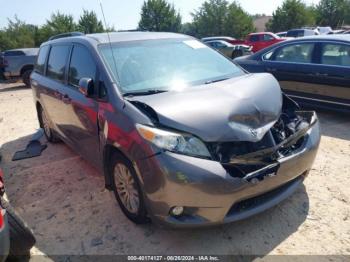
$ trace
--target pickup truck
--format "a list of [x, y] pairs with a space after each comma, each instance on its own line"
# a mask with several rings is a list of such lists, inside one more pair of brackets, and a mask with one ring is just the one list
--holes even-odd
[[0, 69], [5, 80], [13, 80], [22, 79], [23, 83], [28, 87], [30, 86], [30, 75], [34, 67], [39, 49], [37, 48], [26, 48], [22, 49], [17, 49], [7, 50], [1, 53], [0, 54]]

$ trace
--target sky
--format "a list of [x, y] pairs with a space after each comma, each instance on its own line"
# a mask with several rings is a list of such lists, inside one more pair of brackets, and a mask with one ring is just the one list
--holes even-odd
[[[7, 26], [7, 18], [13, 18], [16, 14], [19, 19], [31, 24], [38, 25], [43, 25], [53, 12], [58, 11], [68, 14], [72, 14], [77, 21], [83, 9], [94, 10], [102, 21], [102, 15], [99, 0], [16, 0], [0, 0], [1, 11], [0, 22], [0, 28]], [[115, 30], [124, 29], [136, 29], [140, 16], [140, 11], [144, 0], [101, 0], [108, 26], [114, 26]], [[269, 15], [280, 5], [282, 4], [283, 0], [237, 0], [246, 11], [251, 14], [263, 13]], [[191, 17], [190, 13], [199, 8], [205, 0], [167, 0], [174, 4], [175, 8], [180, 11], [184, 22], [191, 22]], [[303, 0], [308, 4], [317, 4], [320, 0]]]

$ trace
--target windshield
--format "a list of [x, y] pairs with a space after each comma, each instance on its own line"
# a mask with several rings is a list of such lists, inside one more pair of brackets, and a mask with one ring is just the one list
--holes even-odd
[[[110, 69], [121, 90], [124, 94], [129, 93], [146, 92], [150, 90], [159, 90], [163, 91], [176, 90], [181, 90], [188, 87], [218, 81], [245, 74], [240, 68], [220, 54], [198, 41], [193, 39], [167, 39], [165, 40], [152, 40], [124, 42], [100, 45], [99, 50], [103, 58]], [[113, 62], [113, 55], [115, 59]]]

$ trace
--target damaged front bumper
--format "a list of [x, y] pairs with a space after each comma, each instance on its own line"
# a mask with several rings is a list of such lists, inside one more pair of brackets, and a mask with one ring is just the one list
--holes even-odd
[[[320, 140], [319, 124], [315, 112], [309, 112], [309, 125], [303, 128], [290, 137], [268, 149], [263, 149], [249, 157], [249, 153], [231, 159], [227, 162], [203, 159], [167, 152], [160, 153], [150, 158], [135, 162], [137, 170], [142, 170], [139, 174], [142, 178], [147, 208], [152, 219], [164, 224], [175, 227], [189, 227], [211, 225], [226, 223], [243, 219], [261, 212], [275, 205], [288, 197], [296, 190], [310, 170], [316, 155]], [[170, 215], [171, 208], [176, 206], [184, 207], [184, 214], [177, 217]], [[266, 155], [273, 156], [263, 165]], [[250, 168], [242, 171], [242, 166], [250, 166]], [[238, 170], [229, 167], [238, 166]]]

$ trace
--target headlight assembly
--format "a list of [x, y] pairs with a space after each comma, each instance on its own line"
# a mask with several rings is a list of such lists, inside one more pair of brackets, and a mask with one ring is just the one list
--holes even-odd
[[172, 152], [194, 156], [210, 158], [211, 156], [207, 148], [201, 140], [195, 137], [190, 135], [177, 133], [164, 130], [143, 125], [139, 124], [136, 124], [136, 127], [139, 133], [143, 138], [152, 143], [158, 147]]

